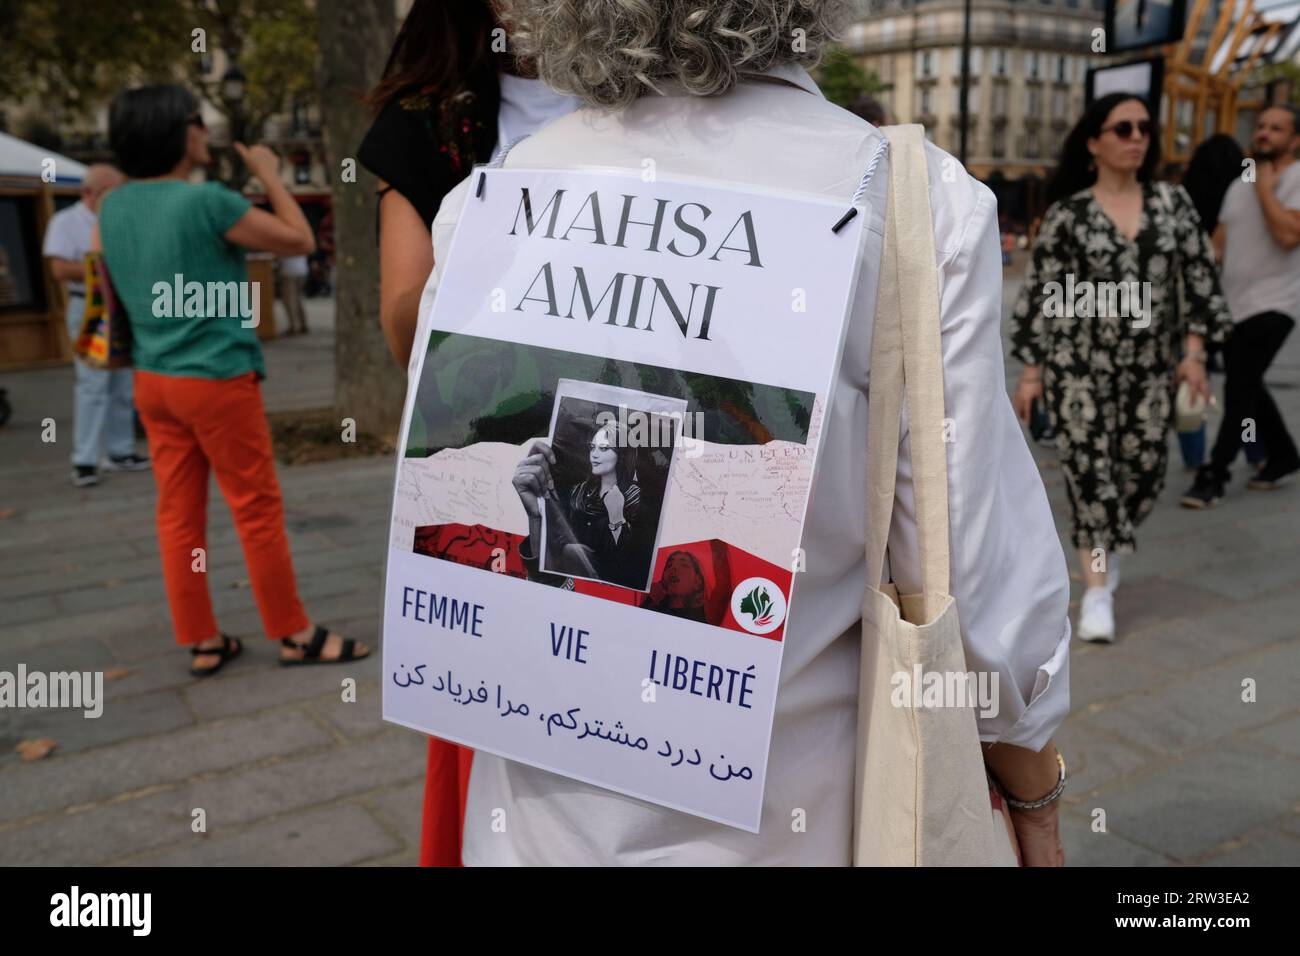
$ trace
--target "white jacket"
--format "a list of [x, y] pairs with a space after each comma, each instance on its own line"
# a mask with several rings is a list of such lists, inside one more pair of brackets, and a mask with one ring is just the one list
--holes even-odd
[[[466, 865], [773, 864], [847, 865], [851, 859], [860, 615], [865, 575], [865, 496], [870, 347], [888, 167], [883, 161], [870, 182], [870, 234], [808, 513], [804, 542], [807, 563], [787, 626], [760, 833], [754, 835], [489, 755], [475, 754], [464, 833]], [[995, 197], [940, 149], [927, 144], [940, 288], [946, 412], [956, 428], [948, 449], [953, 593], [958, 607], [969, 669], [997, 671], [1001, 693], [997, 716], [979, 719], [980, 738], [1041, 749], [1068, 713], [1068, 581], [1064, 557], [1043, 486], [1006, 394], [1000, 333], [1002, 273]], [[723, 97], [647, 96], [617, 115], [582, 109], [550, 123], [510, 151], [505, 166], [643, 169], [651, 159], [659, 176], [701, 177], [836, 197], [848, 203], [883, 135], [866, 122], [826, 101], [804, 69], [783, 67], [747, 79]], [[905, 421], [890, 549], [893, 576], [905, 593], [919, 590], [919, 565]], [[429, 310], [470, 178], [445, 198], [432, 229], [436, 265], [424, 293], [418, 342], [426, 339]]]

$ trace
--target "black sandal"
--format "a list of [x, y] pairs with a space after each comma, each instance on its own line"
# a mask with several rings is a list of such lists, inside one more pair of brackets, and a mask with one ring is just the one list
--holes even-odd
[[238, 639], [221, 633], [223, 643], [221, 647], [205, 649], [197, 646], [191, 648], [191, 654], [196, 657], [202, 655], [219, 655], [218, 663], [206, 669], [190, 668], [191, 675], [197, 677], [206, 677], [215, 674], [229, 661], [235, 659], [242, 651], [242, 642]]
[[343, 663], [362, 659], [368, 655], [369, 651], [361, 655], [355, 655], [356, 640], [349, 638], [342, 639], [342, 646], [339, 656], [335, 658], [321, 659], [320, 654], [330, 633], [328, 629], [318, 624], [309, 643], [305, 645], [296, 643], [289, 637], [282, 638], [281, 642], [282, 646], [303, 650], [303, 657], [298, 659], [286, 659], [282, 657], [279, 662], [283, 666]]

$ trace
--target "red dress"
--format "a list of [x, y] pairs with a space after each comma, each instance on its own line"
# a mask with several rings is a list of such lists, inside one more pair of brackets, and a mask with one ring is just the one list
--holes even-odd
[[461, 849], [467, 790], [474, 751], [430, 736], [427, 755], [420, 854], [420, 866], [462, 866]]

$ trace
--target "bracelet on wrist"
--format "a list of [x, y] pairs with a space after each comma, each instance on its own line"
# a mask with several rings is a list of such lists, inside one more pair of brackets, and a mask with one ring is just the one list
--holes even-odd
[[1014, 809], [1023, 810], [1033, 810], [1042, 808], [1058, 800], [1064, 791], [1067, 778], [1066, 766], [1062, 755], [1058, 749], [1056, 756], [1059, 769], [1059, 775], [1057, 783], [1053, 790], [1046, 795], [1036, 800], [1024, 801], [1014, 798], [1003, 788], [1005, 802]]

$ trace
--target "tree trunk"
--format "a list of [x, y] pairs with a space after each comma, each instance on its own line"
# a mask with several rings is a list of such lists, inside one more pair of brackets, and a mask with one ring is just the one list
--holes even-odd
[[[353, 418], [357, 431], [379, 436], [395, 436], [399, 427], [405, 391], [405, 371], [396, 367], [386, 347], [379, 321], [379, 260], [375, 229], [376, 178], [354, 160], [372, 117], [360, 97], [378, 81], [395, 35], [394, 0], [317, 0], [317, 17], [322, 77], [320, 86], [325, 154], [330, 168], [336, 272], [335, 402], [340, 419]], [[342, 174], [344, 161], [355, 168], [355, 182], [344, 182]]]

